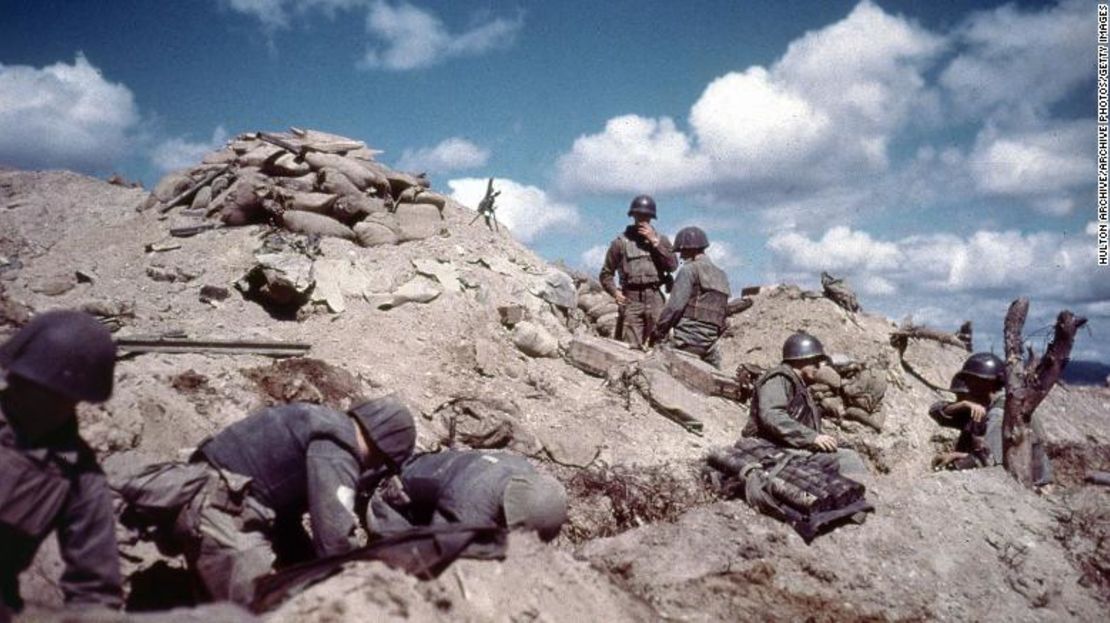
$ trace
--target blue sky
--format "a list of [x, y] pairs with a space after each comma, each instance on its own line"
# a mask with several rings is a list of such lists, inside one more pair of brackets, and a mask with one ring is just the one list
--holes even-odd
[[603, 247], [622, 227], [629, 198], [643, 191], [656, 195], [665, 233], [696, 222], [708, 230], [716, 259], [728, 270], [734, 287], [787, 280], [815, 288], [821, 269], [849, 278], [867, 309], [951, 329], [968, 317], [978, 324], [981, 348], [995, 344], [1008, 301], [1021, 294], [1033, 298], [1030, 329], [1045, 325], [1065, 306], [1093, 319], [1077, 346], [1077, 356], [1110, 360], [1110, 270], [1094, 265], [1095, 3], [1084, 0], [1057, 2], [549, 2], [494, 0], [478, 2], [370, 0], [0, 1], [0, 163], [28, 168], [68, 168], [98, 175], [117, 172], [151, 185], [167, 170], [191, 164], [238, 132], [310, 127], [366, 140], [393, 166], [430, 171], [435, 186], [472, 205], [485, 177], [498, 177], [503, 217], [517, 236], [545, 256], [596, 271]]

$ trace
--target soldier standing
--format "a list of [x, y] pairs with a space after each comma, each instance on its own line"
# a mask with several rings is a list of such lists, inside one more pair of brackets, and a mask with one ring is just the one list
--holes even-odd
[[0, 359], [5, 385], [0, 392], [0, 622], [22, 609], [17, 575], [30, 565], [39, 547], [50, 532], [56, 531], [64, 569], [60, 583], [67, 605], [122, 607], [122, 585], [110, 489], [93, 451], [79, 434], [75, 408], [80, 401], [103, 402], [112, 394], [116, 349], [108, 330], [90, 315], [73, 311], [51, 311], [37, 316], [0, 347]]
[[[650, 221], [656, 217], [656, 203], [650, 196], [640, 195], [632, 200], [628, 214], [635, 220], [610, 244], [599, 278], [602, 285], [615, 299], [621, 309], [616, 338], [640, 348], [648, 341], [664, 303], [664, 297], [661, 287], [670, 282], [670, 273], [678, 269], [678, 262], [669, 240], [655, 230]], [[620, 288], [615, 285], [614, 274], [619, 274]]]
[[674, 245], [684, 262], [676, 277], [672, 293], [661, 313], [651, 339], [652, 344], [662, 342], [673, 327], [674, 333], [670, 342], [675, 348], [692, 353], [720, 369], [721, 357], [718, 347], [719, 340], [726, 327], [727, 308], [730, 291], [727, 277], [704, 252], [709, 245], [705, 232], [698, 227], [688, 227], [678, 231]]

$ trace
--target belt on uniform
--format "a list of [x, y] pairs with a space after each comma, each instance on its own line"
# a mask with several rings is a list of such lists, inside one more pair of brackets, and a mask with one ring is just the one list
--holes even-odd
[[663, 285], [659, 282], [648, 284], [622, 284], [622, 291], [634, 291], [657, 290]]

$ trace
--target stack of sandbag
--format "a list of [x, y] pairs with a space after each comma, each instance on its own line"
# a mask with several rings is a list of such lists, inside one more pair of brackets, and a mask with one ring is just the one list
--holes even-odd
[[139, 209], [157, 209], [162, 212], [179, 207], [185, 215], [199, 219], [218, 219], [230, 226], [270, 221], [294, 232], [346, 238], [366, 246], [393, 244], [430, 237], [440, 232], [447, 197], [430, 190], [426, 177], [393, 170], [375, 160], [376, 153], [362, 142], [323, 132], [293, 128], [287, 133], [240, 134], [221, 150], [208, 154], [198, 166], [166, 175]]
[[875, 367], [853, 362], [839, 368], [839, 372], [842, 378], [841, 395], [845, 407], [844, 418], [862, 423], [880, 432], [885, 422], [886, 414], [882, 409], [882, 401], [887, 388], [887, 381], [885, 372]]
[[[817, 372], [815, 382], [807, 387], [814, 400], [822, 409], [825, 417], [835, 420], [847, 420], [861, 423], [877, 431], [881, 431], [887, 417], [882, 409], [882, 402], [887, 386], [885, 371], [873, 366], [854, 361], [847, 362], [821, 367]], [[757, 382], [765, 371], [758, 365], [743, 363], [736, 368], [735, 379], [743, 402], [754, 398]]]
[[599, 334], [606, 337], [613, 337], [616, 329], [619, 310], [616, 301], [609, 293], [605, 292], [597, 281], [590, 279], [579, 282], [577, 306], [586, 316]]

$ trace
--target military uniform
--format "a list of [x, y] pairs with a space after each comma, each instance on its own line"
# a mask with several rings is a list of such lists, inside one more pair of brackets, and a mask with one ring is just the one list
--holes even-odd
[[[760, 437], [781, 446], [800, 450], [810, 448], [821, 431], [821, 414], [804, 383], [791, 366], [783, 364], [766, 372], [756, 383], [756, 392], [752, 404], [749, 419], [742, 432], [743, 437]], [[829, 454], [836, 458], [841, 474], [867, 474], [867, 469], [859, 455], [851, 449], [839, 449]]]
[[533, 526], [546, 538], [553, 538], [566, 517], [566, 498], [561, 486], [549, 477], [542, 477], [525, 457], [505, 452], [489, 452], [447, 450], [414, 457], [403, 466], [400, 477], [407, 499], [402, 503], [390, 503], [377, 495], [371, 503], [368, 523], [375, 532], [381, 533], [405, 529], [412, 526], [457, 523], [479, 526], [513, 527], [515, 511], [510, 500], [514, 486], [546, 479], [551, 485], [543, 492], [543, 508], [524, 509], [526, 514], [542, 515], [540, 523]]
[[[253, 580], [269, 572], [276, 561], [289, 562], [344, 553], [357, 546], [356, 494], [361, 488], [373, 488], [386, 472], [366, 471], [360, 460], [355, 420], [346, 414], [319, 405], [297, 403], [264, 409], [234, 424], [200, 445], [191, 464], [162, 464], [118, 485], [122, 497], [137, 507], [150, 506], [149, 500], [165, 500], [163, 511], [177, 509], [172, 535], [213, 599], [249, 603], [253, 596]], [[401, 405], [388, 397], [362, 406], [383, 415], [402, 412], [411, 430], [411, 417]], [[395, 465], [411, 454], [416, 432], [410, 430], [388, 462]], [[370, 430], [371, 442], [388, 455], [395, 444], [385, 443]], [[305, 533], [301, 520], [308, 512], [312, 538]]]
[[[22, 607], [18, 579], [19, 574], [29, 566], [42, 542], [53, 529], [57, 531], [60, 551], [65, 566], [59, 583], [67, 604], [104, 606], [117, 609], [122, 606], [122, 586], [110, 490], [93, 452], [78, 434], [75, 422], [38, 443], [28, 444], [21, 440], [0, 411], [0, 620], [4, 620], [5, 611], [18, 612]], [[20, 490], [25, 487], [35, 487], [34, 491]], [[35, 501], [36, 507], [26, 507]]]
[[[678, 261], [670, 242], [665, 235], [659, 234], [659, 244], [654, 246], [638, 233], [636, 226], [631, 225], [610, 244], [599, 279], [605, 290], [615, 297], [619, 290], [628, 300], [621, 310], [622, 334], [620, 338], [632, 345], [638, 347], [646, 343], [654, 328], [665, 299], [661, 289], [669, 274], [678, 268]], [[620, 275], [620, 290], [616, 285], [613, 275]]]
[[671, 295], [660, 314], [658, 323], [654, 330], [653, 341], [660, 341], [673, 327], [673, 333], [670, 342], [674, 347], [694, 354], [718, 368], [721, 366], [721, 357], [718, 347], [720, 337], [726, 328], [727, 307], [730, 291], [726, 274], [712, 263], [707, 255], [702, 254], [684, 264], [677, 274]]
[[[960, 430], [954, 450], [971, 456], [977, 466], [990, 466], [1003, 464], [1003, 444], [1002, 433], [1004, 416], [1005, 392], [999, 392], [988, 406], [986, 415], [982, 421], [974, 422], [966, 412], [948, 416], [944, 409], [953, 403], [949, 401], [939, 401], [930, 406], [929, 416], [940, 425]], [[1032, 423], [1036, 433], [1036, 440], [1033, 446], [1034, 482], [1039, 485], [1049, 483], [1053, 481], [1051, 462], [1044, 448], [1044, 433], [1038, 418], [1034, 417]]]

